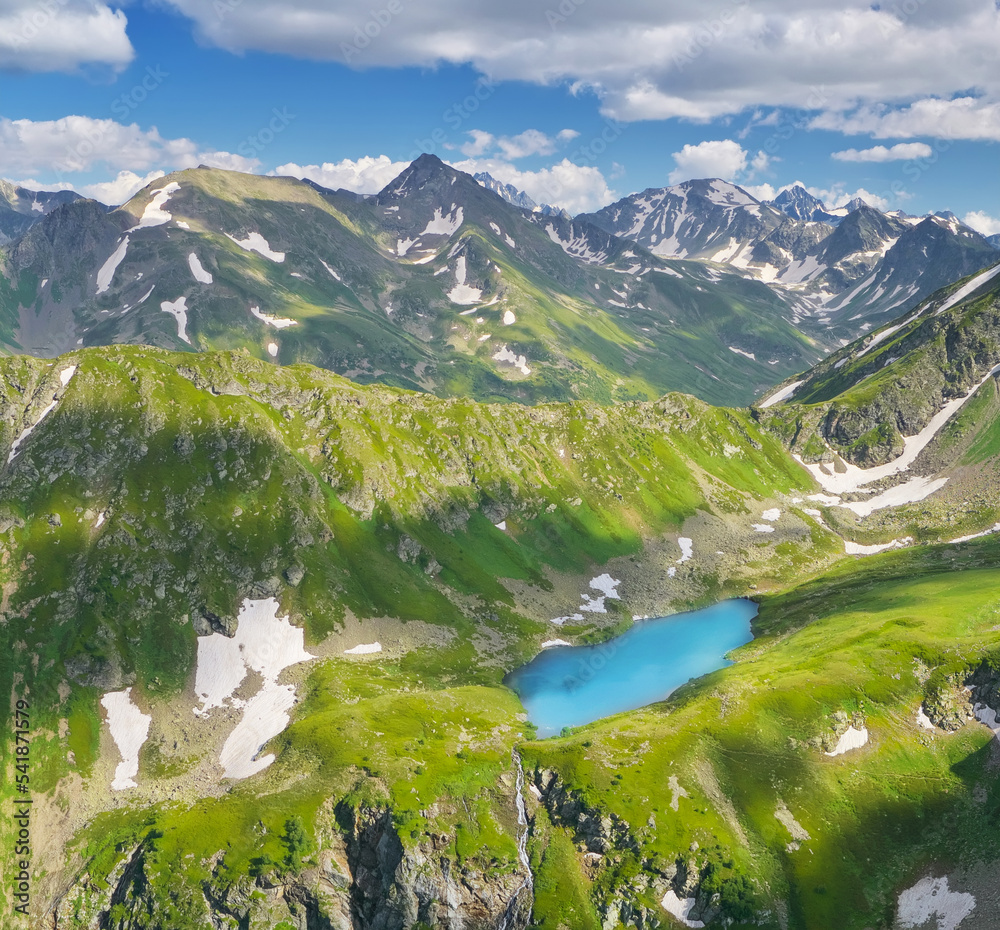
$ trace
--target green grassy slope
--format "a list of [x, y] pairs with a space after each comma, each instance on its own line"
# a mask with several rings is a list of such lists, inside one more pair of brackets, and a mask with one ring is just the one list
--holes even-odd
[[784, 420], [784, 428], [794, 447], [812, 462], [825, 454], [828, 448], [856, 464], [867, 466], [890, 460], [902, 452], [902, 437], [916, 434], [945, 402], [968, 393], [1000, 360], [996, 344], [1000, 287], [987, 271], [955, 283], [903, 314], [897, 321], [838, 351], [796, 380], [804, 381], [788, 402], [774, 409], [773, 415]]
[[[125, 346], [82, 350], [53, 362], [20, 357], [0, 361], [0, 449], [6, 449], [55, 402], [0, 475], [1, 691], [32, 703], [32, 787], [50, 839], [35, 871], [35, 921], [96, 928], [204, 927], [209, 920], [257, 930], [308, 919], [374, 921], [394, 901], [412, 927], [445, 919], [428, 902], [405, 904], [404, 888], [432, 887], [437, 908], [453, 893], [501, 904], [476, 913], [472, 926], [490, 926], [524, 879], [517, 851], [515, 747], [543, 801], [528, 791], [537, 926], [586, 926], [667, 919], [658, 902], [669, 887], [719, 899], [734, 919], [786, 909], [791, 927], [820, 927], [846, 901], [851, 926], [875, 926], [889, 911], [893, 891], [933, 860], [951, 866], [997, 856], [987, 824], [995, 790], [983, 773], [988, 733], [977, 725], [931, 737], [915, 729], [920, 700], [942, 702], [992, 647], [995, 541], [838, 562], [833, 572], [799, 583], [837, 560], [843, 543], [792, 501], [812, 491], [810, 478], [750, 412], [715, 408], [681, 394], [609, 408], [595, 404], [489, 405], [354, 383], [306, 365], [279, 367], [241, 352], [199, 355]], [[555, 740], [537, 742], [503, 676], [555, 634], [550, 618], [571, 611], [591, 576], [607, 569], [622, 579], [622, 599], [558, 634], [579, 641], [605, 638], [637, 614], [758, 590], [763, 601], [755, 639], [733, 666], [681, 690], [670, 703], [599, 723]], [[275, 764], [242, 783], [221, 779], [215, 760], [231, 719], [204, 726], [191, 712], [197, 623], [231, 628], [242, 599], [275, 597], [317, 658], [287, 673], [299, 696], [289, 728], [267, 746]], [[126, 687], [152, 722], [134, 790], [107, 798], [117, 756], [99, 702], [104, 693]], [[848, 717], [870, 728], [871, 745], [839, 760], [821, 755]], [[812, 838], [789, 852], [790, 833], [773, 814], [781, 801]], [[344, 649], [379, 639], [388, 648], [371, 658], [346, 658]], [[772, 535], [752, 528], [775, 503], [785, 512]], [[695, 537], [695, 559], [678, 565], [679, 534]], [[5, 744], [0, 760], [9, 797], [15, 760]], [[988, 458], [990, 446], [967, 444], [968, 455]]]
[[[786, 902], [789, 928], [886, 926], [894, 911], [894, 892], [913, 884], [929, 865], [941, 872], [980, 861], [996, 861], [1000, 848], [991, 821], [1000, 801], [993, 765], [992, 733], [976, 723], [952, 733], [922, 730], [916, 723], [917, 708], [948, 680], [961, 681], [985, 660], [996, 665], [996, 625], [1000, 612], [996, 595], [998, 545], [993, 542], [952, 549], [880, 556], [765, 599], [756, 626], [758, 639], [737, 653], [737, 664], [684, 688], [668, 704], [597, 723], [571, 736], [526, 746], [523, 755], [542, 773], [554, 772], [587, 806], [621, 818], [638, 845], [634, 851], [605, 858], [591, 889], [597, 899], [611, 876], [672, 874], [678, 861], [737, 890], [747, 878], [757, 914], [775, 897]], [[836, 741], [837, 713], [870, 731], [870, 744], [836, 759], [823, 755]], [[785, 806], [811, 838], [797, 842], [775, 813]], [[652, 908], [651, 884], [631, 882], [635, 904]], [[734, 894], [730, 917], [739, 916], [742, 897]], [[673, 777], [686, 794], [678, 796], [669, 785]]]

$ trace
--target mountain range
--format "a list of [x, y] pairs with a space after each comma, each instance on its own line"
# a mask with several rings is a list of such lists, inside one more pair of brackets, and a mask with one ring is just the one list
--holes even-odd
[[[289, 178], [269, 178], [201, 168], [159, 179], [115, 211], [81, 199], [43, 216], [0, 253], [0, 340], [12, 350], [50, 356], [80, 346], [139, 343], [189, 350], [242, 348], [259, 358], [316, 364], [358, 380], [489, 400], [650, 399], [680, 389], [714, 403], [741, 404], [948, 283], [997, 260], [995, 248], [952, 218], [900, 219], [862, 205], [829, 222], [797, 219], [722, 181], [701, 181], [637, 195], [588, 217], [538, 210], [501, 186], [484, 184], [425, 155], [375, 197], [365, 198]], [[781, 202], [794, 213], [820, 210], [804, 191], [793, 191]]]
[[59, 207], [82, 199], [79, 194], [72, 191], [48, 192], [27, 189], [0, 178], [0, 245], [19, 237], [40, 219]]
[[[746, 410], [718, 408], [680, 393], [641, 403], [486, 404], [352, 382], [308, 365], [280, 366], [245, 352], [176, 352], [145, 346], [80, 347], [53, 361], [16, 356], [0, 361], [0, 519], [4, 548], [1, 689], [30, 699], [34, 814], [48, 844], [32, 891], [32, 925], [110, 930], [221, 925], [292, 928], [645, 926], [682, 916], [690, 923], [856, 929], [878, 925], [933, 860], [989, 920], [992, 874], [963, 864], [1000, 858], [990, 812], [1000, 805], [989, 723], [1000, 709], [995, 649], [1000, 402], [1000, 276], [989, 269], [932, 295], [906, 318], [856, 341]], [[602, 642], [640, 618], [751, 592], [760, 605], [753, 642], [736, 653], [737, 663], [683, 688], [664, 703], [538, 741], [502, 678], [547, 642]], [[570, 612], [606, 574], [615, 584], [596, 611]], [[417, 172], [382, 194], [377, 209], [399, 206]], [[434, 254], [436, 231], [410, 246]]]
[[[3, 878], [31, 885], [21, 922], [32, 930], [230, 930], [612, 930], [702, 926], [791, 930], [998, 926], [1000, 670], [996, 587], [1000, 545], [1000, 254], [953, 218], [885, 214], [859, 202], [835, 212], [795, 189], [768, 205], [721, 181], [697, 181], [632, 197], [587, 218], [542, 212], [424, 155], [372, 198], [296, 180], [197, 168], [159, 179], [116, 210], [75, 196], [4, 195], [23, 228], [0, 253], [0, 648], [0, 692], [10, 696], [16, 739], [0, 741], [0, 799], [31, 824], [32, 856]], [[580, 681], [600, 672], [626, 629], [733, 597], [754, 600], [753, 640], [663, 701], [541, 739], [507, 677], [542, 652], [578, 645]], [[0, 819], [0, 845], [12, 850], [23, 828], [14, 816]]]
[[512, 205], [525, 209], [539, 212], [545, 215], [562, 215], [569, 217], [568, 213], [560, 208], [545, 204], [539, 205], [524, 192], [510, 184], [499, 181], [486, 172], [481, 172], [474, 175], [475, 180], [484, 187], [492, 191]]
[[956, 279], [996, 262], [996, 246], [949, 214], [921, 218], [881, 212], [858, 200], [832, 213], [800, 186], [784, 192], [772, 203], [761, 202], [737, 186], [718, 180], [700, 180], [634, 194], [591, 215], [580, 217], [616, 235], [635, 241], [661, 257], [697, 259], [743, 270], [784, 295], [796, 311], [792, 319], [818, 338], [850, 340]]

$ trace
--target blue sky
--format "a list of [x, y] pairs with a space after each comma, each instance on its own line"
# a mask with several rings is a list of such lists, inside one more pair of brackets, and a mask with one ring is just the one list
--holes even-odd
[[379, 189], [419, 150], [429, 150], [467, 170], [486, 170], [572, 212], [596, 208], [623, 194], [692, 177], [723, 176], [765, 198], [797, 180], [834, 205], [857, 194], [884, 208], [920, 213], [949, 209], [990, 233], [1000, 232], [1000, 10], [997, 0], [950, 0], [946, 12], [933, 0], [828, 5], [807, 0], [726, 0], [714, 5], [698, 2], [577, 0], [510, 0], [502, 5], [474, 0], [377, 0], [325, 3], [320, 0], [137, 0], [118, 7], [81, 0], [0, 0], [0, 176], [42, 187], [70, 186], [110, 202], [118, 202], [158, 173], [203, 162], [243, 170], [294, 174], [367, 192]]

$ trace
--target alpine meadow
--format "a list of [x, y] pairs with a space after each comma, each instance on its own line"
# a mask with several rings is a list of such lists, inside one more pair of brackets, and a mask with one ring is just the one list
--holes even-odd
[[0, 2], [0, 235], [0, 688], [10, 706], [0, 750], [0, 926], [5, 930], [737, 930], [989, 930], [1000, 927], [1000, 193], [998, 181], [1000, 5], [988, 0], [940, 4], [642, 3], [287, 2]]

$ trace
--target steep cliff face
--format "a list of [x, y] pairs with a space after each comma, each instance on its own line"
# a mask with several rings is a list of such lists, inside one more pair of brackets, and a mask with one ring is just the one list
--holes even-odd
[[[622, 925], [640, 930], [662, 926], [666, 914], [660, 901], [671, 891], [681, 901], [690, 902], [687, 918], [708, 923], [721, 915], [718, 896], [705, 879], [710, 871], [699, 863], [696, 855], [670, 862], [645, 858], [640, 844], [627, 823], [617, 816], [588, 805], [579, 792], [569, 789], [557, 772], [541, 769], [533, 774], [536, 795], [552, 823], [569, 831], [582, 858], [582, 866], [593, 883], [596, 896], [595, 904], [605, 930], [611, 930]], [[621, 880], [626, 871], [630, 876], [628, 881]]]
[[840, 350], [802, 377], [785, 406], [773, 408], [775, 416], [785, 419], [791, 448], [809, 462], [829, 461], [836, 455], [863, 468], [886, 463], [903, 453], [905, 437], [917, 435], [947, 403], [965, 396], [983, 382], [1000, 361], [1000, 291], [998, 269], [990, 269], [937, 294], [903, 318]]
[[925, 688], [925, 697], [921, 709], [936, 728], [952, 732], [957, 731], [975, 719], [995, 729], [1000, 725], [1000, 673], [995, 656], [983, 660], [976, 667], [950, 672], [936, 671], [928, 676]]
[[[338, 819], [347, 824], [347, 852], [352, 878], [350, 891], [353, 926], [357, 930], [407, 930], [417, 925], [453, 930], [491, 930], [501, 926], [525, 879], [521, 871], [489, 874], [461, 865], [448, 853], [451, 837], [437, 836], [428, 844], [405, 850], [393, 824], [391, 810], [364, 808], [359, 810], [338, 810]], [[527, 912], [515, 906], [513, 919], [507, 930], [520, 930], [527, 925]]]
[[255, 860], [247, 874], [231, 874], [222, 851], [215, 857], [209, 880], [194, 885], [174, 878], [153, 834], [133, 850], [125, 851], [105, 886], [92, 883], [88, 875], [81, 876], [54, 909], [51, 925], [58, 930], [147, 930], [152, 927], [263, 930], [406, 930], [422, 927], [450, 930], [524, 930], [530, 915], [530, 895], [524, 895], [526, 871], [486, 872], [467, 867], [456, 859], [450, 836], [436, 836], [428, 843], [406, 848], [398, 835], [390, 808], [362, 807], [357, 809], [338, 803], [334, 815], [317, 824], [320, 846], [297, 870], [286, 864]]

